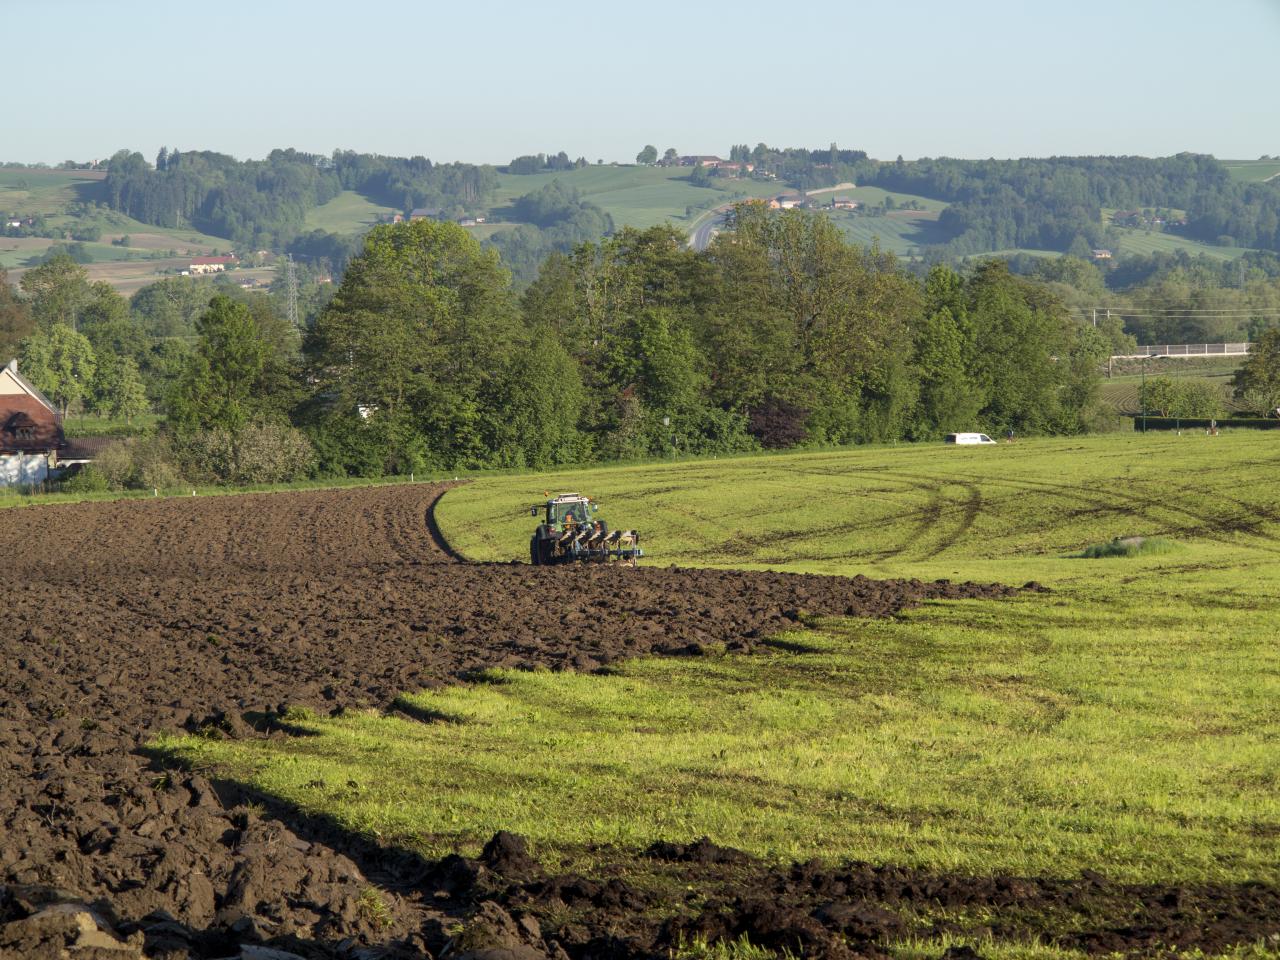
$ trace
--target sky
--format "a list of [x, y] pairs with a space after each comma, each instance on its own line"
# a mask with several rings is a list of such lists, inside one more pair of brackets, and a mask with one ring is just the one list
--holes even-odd
[[176, 5], [134, 0], [0, 0], [0, 34], [7, 38], [0, 87], [0, 161], [96, 160], [127, 146], [153, 159], [160, 147], [215, 150], [248, 159], [280, 146], [327, 154], [336, 149], [501, 164], [520, 154], [565, 151], [572, 157], [630, 162], [646, 143], [684, 153], [726, 154], [733, 143], [865, 149], [874, 157], [995, 157], [1202, 152], [1233, 160], [1280, 154], [1280, 0], [875, 0], [756, 2], [752, 0], [478, 2], [283, 0]]

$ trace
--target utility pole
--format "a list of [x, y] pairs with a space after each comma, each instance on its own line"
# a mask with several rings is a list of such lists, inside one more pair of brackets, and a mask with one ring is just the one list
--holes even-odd
[[1143, 355], [1141, 363], [1142, 377], [1140, 392], [1140, 396], [1142, 408], [1142, 432], [1145, 436], [1146, 428], [1146, 408], [1145, 375], [1147, 355]]
[[288, 254], [286, 264], [287, 319], [294, 328], [300, 327], [298, 313], [298, 289], [296, 267], [292, 254]]

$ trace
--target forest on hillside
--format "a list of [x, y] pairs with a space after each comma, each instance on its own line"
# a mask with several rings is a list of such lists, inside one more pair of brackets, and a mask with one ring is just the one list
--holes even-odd
[[[971, 160], [944, 158], [879, 161], [860, 150], [775, 148], [763, 144], [731, 146], [729, 160], [752, 168], [728, 168], [734, 177], [749, 176], [776, 181], [781, 189], [814, 190], [849, 182], [947, 202], [939, 221], [943, 239], [921, 251], [930, 262], [994, 250], [1028, 249], [1080, 253], [1113, 241], [1104, 211], [1164, 210], [1159, 228], [1189, 239], [1220, 246], [1280, 251], [1280, 181], [1250, 182], [1234, 179], [1222, 162], [1210, 156], [1187, 153], [1169, 157], [1067, 157]], [[276, 149], [261, 160], [239, 160], [217, 152], [162, 150], [152, 163], [137, 152], [119, 151], [108, 161], [100, 202], [145, 223], [171, 227], [183, 222], [230, 240], [240, 249], [266, 249], [331, 260], [337, 268], [357, 249], [354, 238], [304, 229], [306, 213], [347, 189], [405, 213], [419, 208], [443, 219], [493, 214], [499, 171], [517, 174], [571, 172], [588, 165], [585, 157], [571, 160], [566, 152], [519, 156], [503, 167], [432, 161], [424, 157], [399, 158], [342, 150], [326, 155]], [[619, 226], [561, 180], [503, 206], [505, 215], [524, 225], [517, 235], [495, 239], [521, 280], [531, 280], [541, 259], [551, 252], [568, 252], [574, 243], [600, 239]], [[701, 184], [717, 182], [696, 166], [687, 176]], [[660, 165], [675, 162], [673, 149], [652, 162]]]

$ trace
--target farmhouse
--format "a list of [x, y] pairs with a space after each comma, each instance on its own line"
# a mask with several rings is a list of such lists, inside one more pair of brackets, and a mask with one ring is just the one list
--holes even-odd
[[0, 372], [0, 486], [39, 483], [48, 478], [50, 469], [57, 466], [58, 452], [66, 445], [60, 421], [54, 406], [28, 381], [18, 372], [17, 360], [11, 360]]
[[833, 209], [845, 209], [852, 210], [858, 208], [858, 203], [850, 198], [844, 197], [836, 197], [833, 201]]
[[222, 272], [237, 263], [237, 259], [233, 256], [218, 256], [214, 257], [197, 257], [192, 259], [187, 272], [193, 276]]
[[1094, 249], [1092, 252], [1092, 259], [1097, 260], [1107, 260], [1112, 259], [1113, 255], [1111, 250], [1107, 249]]
[[422, 207], [411, 210], [409, 218], [410, 222], [426, 219], [439, 219], [442, 211], [440, 207]]

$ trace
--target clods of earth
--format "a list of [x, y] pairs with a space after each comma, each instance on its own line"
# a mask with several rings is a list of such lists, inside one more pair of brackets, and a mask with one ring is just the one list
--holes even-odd
[[956, 876], [843, 862], [778, 865], [691, 838], [660, 838], [646, 851], [595, 850], [593, 876], [566, 874], [531, 857], [521, 838], [499, 832], [476, 860], [453, 855], [436, 862], [372, 843], [217, 776], [161, 767], [141, 749], [159, 732], [218, 727], [233, 736], [281, 735], [267, 721], [290, 708], [389, 707], [398, 693], [456, 681], [487, 667], [595, 670], [637, 655], [696, 655], [712, 648], [749, 653], [759, 640], [813, 616], [887, 616], [929, 598], [1005, 598], [1019, 591], [1006, 586], [651, 567], [553, 567], [459, 562], [434, 533], [433, 508], [444, 487], [409, 485], [348, 490], [44, 506], [0, 511], [0, 587], [6, 599], [0, 638], [0, 957], [132, 958], [448, 957], [509, 958], [668, 957], [680, 944], [736, 938], [806, 956], [877, 957], [902, 936], [975, 932], [920, 918], [982, 911], [987, 937], [1049, 940], [1093, 953], [1210, 949], [1257, 941], [1280, 912], [1280, 891], [1267, 886], [1125, 887], [1098, 876], [1064, 879]]

